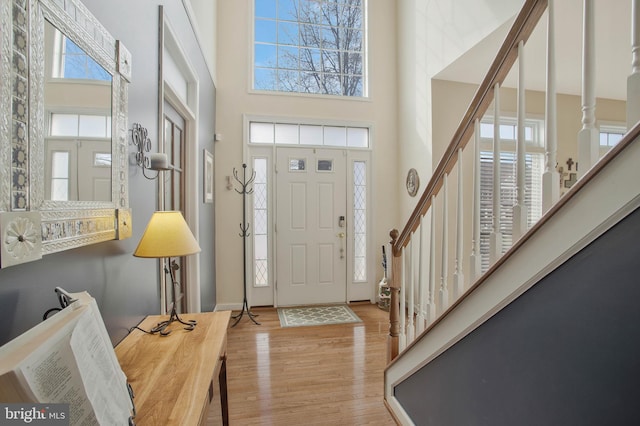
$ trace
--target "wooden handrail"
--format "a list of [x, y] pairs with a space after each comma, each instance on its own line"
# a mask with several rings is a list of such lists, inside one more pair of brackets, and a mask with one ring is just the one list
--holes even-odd
[[420, 217], [425, 215], [431, 204], [432, 195], [438, 193], [442, 185], [444, 175], [452, 170], [456, 162], [458, 150], [465, 147], [474, 132], [474, 121], [483, 117], [493, 99], [493, 89], [496, 84], [502, 84], [517, 59], [517, 47], [520, 41], [526, 42], [532, 33], [546, 9], [548, 4], [547, 0], [527, 0], [514, 22], [488, 72], [475, 94], [450, 143], [399, 237], [393, 245], [393, 256], [400, 256], [400, 250], [408, 244], [412, 234], [420, 224]]

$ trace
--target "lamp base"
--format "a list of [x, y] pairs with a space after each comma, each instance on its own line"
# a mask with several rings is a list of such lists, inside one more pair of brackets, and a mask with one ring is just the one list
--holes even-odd
[[184, 320], [180, 318], [176, 310], [174, 302], [169, 318], [167, 320], [160, 322], [154, 327], [150, 331], [151, 334], [159, 333], [160, 335], [165, 336], [169, 335], [172, 331], [166, 329], [170, 324], [174, 322], [178, 322], [186, 326], [184, 329], [188, 331], [194, 330], [197, 324], [197, 320]]

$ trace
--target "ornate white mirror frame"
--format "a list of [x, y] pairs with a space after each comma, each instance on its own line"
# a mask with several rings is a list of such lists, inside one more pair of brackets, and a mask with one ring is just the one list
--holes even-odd
[[[99, 242], [131, 237], [131, 218], [128, 195], [127, 124], [128, 85], [131, 74], [131, 56], [121, 43], [115, 40], [79, 0], [3, 0], [0, 5], [0, 124], [0, 268], [40, 259], [44, 255]], [[88, 54], [112, 76], [111, 109], [111, 201], [53, 201], [45, 199], [45, 108], [44, 104], [45, 66], [45, 21], [48, 21]]]

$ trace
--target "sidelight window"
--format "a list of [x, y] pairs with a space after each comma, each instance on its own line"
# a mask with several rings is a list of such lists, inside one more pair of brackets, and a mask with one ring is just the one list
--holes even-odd
[[253, 186], [253, 205], [254, 227], [253, 233], [254, 253], [254, 287], [265, 287], [269, 285], [268, 244], [268, 205], [267, 158], [254, 158], [253, 165], [256, 174]]
[[367, 175], [366, 162], [362, 161], [355, 161], [353, 165], [353, 224], [354, 222], [353, 239], [354, 255], [353, 262], [353, 280], [356, 282], [362, 282], [367, 280]]

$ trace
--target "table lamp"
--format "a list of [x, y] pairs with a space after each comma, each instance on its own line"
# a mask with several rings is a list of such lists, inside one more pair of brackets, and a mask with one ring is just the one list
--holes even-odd
[[161, 322], [151, 329], [150, 333], [159, 333], [165, 337], [171, 332], [166, 329], [172, 322], [176, 321], [186, 325], [185, 330], [193, 330], [198, 322], [194, 320], [182, 321], [176, 310], [176, 300], [175, 289], [176, 285], [175, 272], [179, 267], [175, 261], [171, 261], [171, 257], [181, 257], [201, 252], [200, 246], [193, 235], [180, 211], [156, 211], [152, 216], [133, 255], [137, 257], [150, 258], [168, 258], [164, 265], [164, 272], [170, 275], [171, 283], [172, 306], [169, 319]]

